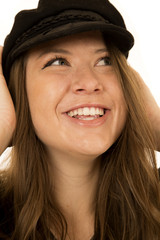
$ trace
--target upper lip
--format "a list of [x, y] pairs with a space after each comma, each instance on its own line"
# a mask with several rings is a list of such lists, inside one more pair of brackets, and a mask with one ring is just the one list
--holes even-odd
[[71, 107], [67, 110], [64, 112], [62, 113], [67, 113], [71, 111], [73, 111], [77, 109], [86, 107], [91, 108], [91, 107], [100, 108], [107, 110], [110, 110], [110, 108], [102, 104], [94, 103], [89, 103], [85, 104], [81, 104], [75, 105]]

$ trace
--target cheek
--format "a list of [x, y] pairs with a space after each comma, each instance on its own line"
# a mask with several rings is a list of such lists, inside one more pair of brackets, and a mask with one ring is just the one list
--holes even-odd
[[58, 110], [57, 110], [60, 102], [63, 97], [65, 92], [66, 92], [66, 88], [65, 84], [61, 81], [57, 79], [53, 80], [47, 78], [43, 79], [39, 77], [37, 81], [36, 82], [36, 78], [34, 78], [34, 82], [28, 81], [27, 88], [27, 92], [29, 104], [31, 115], [32, 121], [37, 135], [42, 141], [49, 138], [52, 131], [55, 131], [59, 127], [58, 122]]
[[122, 109], [122, 110], [126, 111], [127, 107], [126, 103], [122, 89], [121, 85], [118, 80], [115, 73], [109, 78], [109, 80], [105, 82], [105, 89], [109, 96], [112, 101], [113, 105], [117, 107]]
[[113, 78], [109, 85], [108, 90], [111, 100], [112, 98], [113, 109], [113, 113], [114, 117], [113, 118], [113, 130], [116, 134], [116, 137], [118, 137], [122, 131], [125, 125], [127, 117], [127, 106], [120, 83], [118, 81], [116, 78]]
[[[35, 128], [36, 129], [41, 129], [45, 123], [45, 119], [47, 115], [48, 120], [51, 116], [51, 109], [53, 114], [53, 111], [55, 102], [53, 102], [53, 95], [55, 95], [55, 94], [52, 90], [51, 92], [51, 88], [48, 89], [47, 85], [37, 84], [32, 82], [28, 82], [27, 87], [27, 93], [29, 104], [32, 121]], [[49, 110], [50, 108], [50, 112]]]

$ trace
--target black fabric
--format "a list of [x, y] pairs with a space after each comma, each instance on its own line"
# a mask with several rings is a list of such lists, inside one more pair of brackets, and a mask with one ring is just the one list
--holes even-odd
[[26, 51], [30, 48], [42, 42], [61, 37], [74, 33], [92, 30], [99, 30], [105, 33], [106, 38], [109, 37], [118, 48], [128, 57], [128, 52], [132, 47], [134, 43], [134, 39], [132, 35], [127, 30], [123, 19], [121, 15], [113, 5], [109, 1], [105, 0], [40, 0], [39, 4], [37, 9], [27, 10], [22, 11], [15, 16], [15, 21], [11, 33], [7, 37], [4, 44], [3, 54], [2, 61], [3, 71], [6, 78], [8, 81], [11, 66], [15, 59], [21, 54]]
[[12, 235], [14, 228], [14, 216], [13, 205], [13, 201], [12, 194], [9, 194], [8, 198], [3, 200], [1, 196], [2, 192], [0, 192], [0, 239], [8, 239]]

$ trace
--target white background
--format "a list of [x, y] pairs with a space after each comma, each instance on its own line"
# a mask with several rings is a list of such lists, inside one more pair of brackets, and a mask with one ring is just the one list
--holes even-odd
[[[116, 6], [123, 16], [128, 29], [135, 37], [135, 45], [131, 51], [128, 60], [131, 65], [138, 71], [151, 90], [151, 91], [160, 107], [160, 25], [160, 7], [159, 0], [151, 0], [153, 1], [145, 0], [111, 0], [110, 2]], [[3, 1], [1, 0], [0, 11], [0, 45], [3, 45], [4, 38], [9, 32], [13, 23], [15, 14], [22, 9], [27, 9], [34, 8], [38, 5], [38, 0], [7, 0]], [[160, 154], [157, 152], [158, 165], [160, 166]], [[57, 1], [59, 0], [52, 0]]]

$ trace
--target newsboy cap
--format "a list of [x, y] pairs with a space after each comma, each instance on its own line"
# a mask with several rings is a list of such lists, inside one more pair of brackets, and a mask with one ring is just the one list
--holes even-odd
[[2, 60], [3, 74], [8, 82], [11, 67], [16, 58], [31, 48], [43, 42], [76, 33], [85, 32], [83, 31], [99, 30], [103, 33], [105, 37], [110, 39], [117, 47], [121, 52], [128, 56], [128, 52], [132, 47], [134, 43], [134, 39], [131, 33], [127, 31], [123, 18], [116, 8], [107, 0], [40, 0], [37, 8], [30, 10], [23, 10], [16, 15], [14, 24], [10, 33], [5, 39]]

